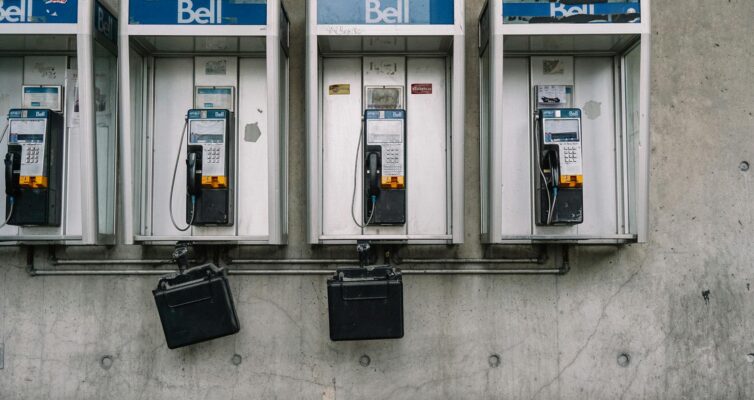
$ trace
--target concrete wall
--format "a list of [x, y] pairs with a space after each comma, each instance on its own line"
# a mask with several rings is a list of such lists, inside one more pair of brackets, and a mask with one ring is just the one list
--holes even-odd
[[[405, 277], [406, 336], [403, 340], [360, 343], [332, 343], [328, 336], [324, 277], [233, 277], [232, 284], [243, 327], [241, 334], [171, 352], [166, 348], [150, 291], [156, 285], [156, 277], [29, 277], [25, 271], [26, 253], [13, 248], [0, 251], [0, 341], [5, 347], [4, 369], [0, 369], [0, 399], [480, 399], [658, 399], [754, 398], [754, 340], [754, 302], [751, 239], [754, 223], [752, 171], [741, 171], [740, 162], [753, 159], [754, 91], [751, 22], [754, 6], [750, 0], [666, 0], [653, 3], [651, 235], [649, 244], [620, 247], [579, 248], [571, 252], [572, 271], [566, 276]], [[352, 257], [351, 248], [311, 248], [305, 244], [305, 148], [303, 124], [304, 1], [286, 1], [292, 21], [292, 78], [290, 243], [285, 249], [258, 249], [252, 255], [268, 257]], [[513, 250], [484, 248], [479, 244], [477, 58], [470, 50], [467, 59], [466, 203], [466, 245], [406, 250], [472, 257]], [[170, 249], [119, 248], [97, 250], [111, 257], [168, 257]], [[467, 46], [471, 51], [477, 36], [475, 21], [482, 1], [470, 0], [467, 5]], [[37, 249], [37, 268], [49, 267], [48, 249]], [[60, 257], [96, 256], [57, 249]], [[621, 352], [630, 355], [628, 366], [617, 363]]]

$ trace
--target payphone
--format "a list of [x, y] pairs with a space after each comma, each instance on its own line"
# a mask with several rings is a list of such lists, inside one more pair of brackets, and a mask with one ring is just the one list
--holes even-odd
[[370, 109], [365, 111], [364, 118], [365, 122], [364, 179], [364, 219], [368, 225], [397, 225], [404, 224], [406, 220], [405, 215], [406, 203], [405, 132], [406, 111], [398, 109], [390, 110], [382, 110]]
[[[573, 108], [540, 108], [536, 117], [537, 151], [537, 193], [535, 197], [536, 223], [542, 225], [579, 224], [583, 222], [583, 175], [581, 142], [582, 138], [581, 125], [581, 110]], [[546, 98], [551, 102], [556, 99]]]
[[[363, 218], [364, 224], [358, 226], [381, 225], [401, 225], [406, 223], [406, 112], [403, 108], [403, 86], [366, 86], [365, 91], [365, 107], [361, 140], [365, 143], [363, 149], [364, 166], [363, 171]], [[357, 151], [357, 161], [359, 156]]]
[[[187, 227], [181, 228], [172, 220], [177, 230], [186, 231], [190, 226], [212, 225], [232, 225], [232, 190], [230, 171], [232, 134], [231, 125], [231, 111], [223, 109], [190, 109], [187, 114], [184, 132], [188, 132], [186, 160], [187, 173], [186, 190], [186, 210], [185, 215]], [[172, 184], [174, 186], [176, 173], [179, 162], [177, 157]], [[172, 218], [172, 199], [173, 187], [171, 191], [171, 220]]]
[[8, 115], [8, 150], [4, 160], [5, 172], [6, 212], [6, 223], [10, 225], [25, 226], [59, 226], [61, 218], [61, 186], [63, 149], [62, 145], [63, 133], [63, 116], [49, 109], [11, 109]]

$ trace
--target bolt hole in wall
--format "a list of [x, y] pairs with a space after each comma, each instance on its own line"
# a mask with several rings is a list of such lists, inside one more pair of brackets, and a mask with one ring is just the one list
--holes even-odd
[[620, 353], [617, 357], [617, 361], [618, 365], [622, 367], [626, 367], [630, 364], [631, 360], [630, 354], [626, 353]]
[[496, 354], [493, 354], [488, 357], [488, 363], [491, 368], [495, 368], [499, 367], [501, 363], [501, 359], [500, 355]]
[[371, 363], [371, 358], [367, 355], [362, 355], [359, 359], [359, 364], [363, 367], [368, 367]]
[[100, 366], [105, 370], [109, 370], [112, 366], [114, 361], [113, 356], [107, 355], [101, 358], [100, 362]]

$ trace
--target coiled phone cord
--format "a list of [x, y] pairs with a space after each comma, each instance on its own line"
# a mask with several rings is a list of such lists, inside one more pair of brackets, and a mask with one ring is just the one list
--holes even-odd
[[170, 192], [169, 207], [169, 212], [171, 221], [175, 229], [179, 231], [184, 232], [191, 228], [194, 219], [195, 213], [195, 195], [191, 195], [191, 201], [192, 205], [191, 212], [191, 218], [189, 222], [185, 228], [179, 227], [175, 220], [173, 213], [173, 202], [174, 192], [178, 166], [180, 159], [180, 149], [183, 143], [184, 138], [186, 134], [188, 126], [188, 120], [186, 120], [182, 132], [180, 139], [173, 172]]
[[354, 211], [358, 179], [357, 179], [360, 150], [361, 149], [364, 135], [364, 121], [362, 118], [359, 139], [357, 146], [354, 165], [354, 177], [352, 197], [351, 210], [351, 214], [353, 222], [360, 228], [364, 228], [370, 224], [373, 219], [376, 201], [376, 196], [372, 195], [370, 199], [371, 201], [371, 209], [369, 215], [370, 215], [366, 223], [362, 224], [359, 223], [355, 215], [355, 211]]

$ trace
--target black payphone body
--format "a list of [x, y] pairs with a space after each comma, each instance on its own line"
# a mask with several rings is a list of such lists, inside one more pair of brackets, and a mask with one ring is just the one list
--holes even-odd
[[61, 226], [62, 191], [63, 143], [64, 124], [62, 115], [48, 109], [10, 109], [8, 116], [8, 150], [4, 160], [5, 168], [6, 214], [7, 224], [19, 226]]
[[364, 116], [364, 163], [364, 220], [367, 225], [401, 225], [406, 223], [406, 111], [401, 109], [367, 109]]
[[560, 225], [579, 224], [583, 222], [583, 180], [582, 153], [581, 110], [574, 108], [554, 108], [552, 109], [539, 109], [537, 116], [537, 169], [535, 205], [537, 225]]
[[232, 185], [230, 173], [232, 162], [232, 115], [229, 110], [219, 109], [193, 109], [188, 111], [187, 118], [188, 139], [187, 156], [187, 176], [186, 221], [189, 225], [232, 225]]

